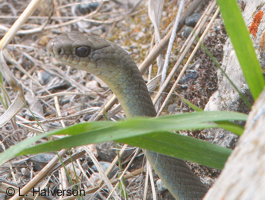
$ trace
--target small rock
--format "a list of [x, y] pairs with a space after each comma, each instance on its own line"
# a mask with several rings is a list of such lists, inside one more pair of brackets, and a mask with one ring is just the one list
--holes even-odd
[[201, 64], [199, 63], [197, 63], [194, 68], [195, 70], [199, 69]]
[[30, 171], [26, 168], [21, 168], [21, 174], [28, 177], [30, 176]]
[[103, 88], [101, 88], [99, 84], [96, 80], [91, 80], [93, 81], [89, 81], [86, 83], [86, 87], [96, 92], [103, 92], [104, 91]]
[[198, 76], [197, 72], [195, 71], [190, 71], [190, 72], [186, 74], [183, 78], [180, 79], [179, 83], [182, 84], [187, 83], [192, 80], [195, 80]]
[[138, 41], [143, 37], [146, 35], [146, 34], [140, 31], [136, 34], [135, 39], [137, 41]]
[[188, 26], [186, 26], [184, 31], [182, 33], [182, 37], [184, 38], [188, 38], [188, 37], [192, 31], [194, 29], [192, 27]]
[[84, 2], [83, 4], [79, 4], [76, 8], [76, 11], [79, 11], [77, 12], [83, 15], [85, 15], [97, 9], [100, 4], [101, 3], [97, 2], [85, 3], [87, 1], [82, 1], [80, 2]]
[[188, 26], [194, 27], [199, 20], [201, 16], [201, 14], [199, 13], [193, 13], [192, 15], [188, 16], [185, 20], [185, 24]]
[[53, 77], [49, 72], [42, 70], [38, 70], [40, 71], [37, 71], [38, 80], [42, 85], [46, 85]]
[[183, 40], [179, 37], [177, 37], [177, 43], [183, 42], [181, 41]]
[[91, 29], [91, 33], [94, 35], [100, 36], [103, 32], [104, 31], [100, 28], [95, 28], [97, 29]]
[[[107, 170], [111, 163], [110, 162], [100, 161], [99, 163], [104, 172]], [[116, 165], [110, 174], [109, 174], [108, 178], [111, 178], [116, 174], [119, 169]], [[91, 168], [93, 171], [98, 172], [98, 171], [95, 165], [94, 164]]]
[[98, 82], [94, 80], [90, 81], [89, 80], [86, 84], [86, 87], [90, 89], [97, 89], [99, 86]]
[[101, 143], [96, 145], [98, 153], [98, 155], [100, 159], [105, 161], [112, 162], [112, 161], [115, 157], [116, 155], [115, 144], [114, 142], [110, 141], [111, 142], [107, 142]]
[[157, 188], [159, 193], [162, 193], [168, 190], [164, 184], [161, 180], [162, 179], [158, 179], [156, 182]]
[[169, 114], [173, 114], [177, 112], [179, 108], [180, 107], [176, 104], [172, 104], [168, 106], [168, 110]]
[[52, 159], [55, 155], [53, 154], [48, 153], [44, 154], [41, 154], [35, 155], [29, 158], [29, 160], [33, 162], [35, 164], [33, 169], [35, 170], [33, 171], [39, 171]]
[[[96, 146], [98, 154], [98, 158], [105, 161], [112, 162], [113, 160], [116, 156], [117, 155], [116, 150], [116, 143], [111, 141], [107, 142], [106, 142], [98, 144]], [[121, 157], [121, 160], [123, 160], [127, 158], [127, 157], [133, 153], [134, 149], [135, 148], [128, 147]]]
[[99, 83], [100, 87], [107, 88], [109, 88], [107, 84], [102, 80], [96, 76], [93, 76], [93, 79]]
[[[39, 100], [33, 95], [31, 94], [33, 93], [27, 92], [26, 91], [25, 98], [31, 110], [38, 119], [44, 119], [44, 115], [43, 106], [41, 104], [40, 100]], [[28, 111], [27, 111], [24, 113], [33, 118], [32, 113]]]

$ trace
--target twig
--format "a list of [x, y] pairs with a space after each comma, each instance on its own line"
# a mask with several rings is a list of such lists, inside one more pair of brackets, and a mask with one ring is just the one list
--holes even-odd
[[170, 38], [168, 47], [165, 59], [164, 66], [163, 66], [161, 79], [160, 86], [161, 87], [165, 80], [168, 66], [169, 60], [171, 53], [172, 48], [176, 35], [178, 26], [180, 19], [181, 14], [184, 9], [184, 0], [181, 0], [180, 3], [178, 11], [175, 22], [174, 24], [172, 33]]
[[200, 46], [200, 44], [204, 39], [213, 22], [217, 16], [219, 12], [219, 7], [218, 7], [210, 22], [209, 23], [204, 32], [200, 38], [198, 42], [190, 56], [188, 60], [183, 68], [174, 84], [171, 89], [163, 103], [157, 114], [157, 116], [159, 116], [164, 108], [169, 99], [174, 91], [177, 85], [185, 71], [189, 64], [193, 58], [193, 57], [197, 51]]

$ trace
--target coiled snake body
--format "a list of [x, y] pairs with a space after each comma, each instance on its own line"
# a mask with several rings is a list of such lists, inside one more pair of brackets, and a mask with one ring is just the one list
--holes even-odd
[[[144, 81], [135, 63], [132, 59], [122, 48], [115, 44], [102, 38], [96, 36], [88, 35], [78, 32], [73, 32], [69, 33], [65, 33], [55, 37], [47, 43], [47, 49], [51, 55], [64, 64], [83, 70], [87, 71], [97, 76], [107, 83], [117, 97], [123, 108], [127, 117], [136, 116], [155, 116], [156, 112]], [[202, 199], [207, 190], [204, 186], [183, 161], [178, 159], [156, 153], [151, 151], [145, 150], [145, 154], [158, 175], [171, 193], [176, 199], [189, 200]]]

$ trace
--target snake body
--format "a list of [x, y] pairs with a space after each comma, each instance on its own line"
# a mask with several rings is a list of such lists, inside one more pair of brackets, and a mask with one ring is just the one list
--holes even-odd
[[[135, 63], [132, 59], [122, 48], [115, 44], [100, 37], [85, 34], [78, 32], [73, 32], [69, 33], [64, 33], [53, 38], [47, 45], [48, 52], [59, 61], [67, 65], [83, 70], [87, 71], [97, 76], [107, 83], [113, 92], [115, 93], [125, 112], [127, 117], [138, 116], [156, 116], [156, 112], [144, 81]], [[145, 154], [158, 175], [171, 193], [176, 199], [183, 200], [189, 200], [202, 199], [207, 190], [204, 186], [184, 162], [184, 161], [160, 154], [145, 149]]]

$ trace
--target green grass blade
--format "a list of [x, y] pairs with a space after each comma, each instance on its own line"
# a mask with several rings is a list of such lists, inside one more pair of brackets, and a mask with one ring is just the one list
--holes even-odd
[[244, 121], [247, 119], [248, 115], [242, 113], [226, 111], [206, 111], [202, 112], [184, 113], [176, 115], [171, 115], [163, 116], [156, 118], [152, 118], [149, 120], [159, 121], [163, 120], [164, 121], [174, 120], [172, 122], [175, 120], [178, 122], [184, 122], [188, 123], [193, 122], [208, 122], [213, 121], [213, 122], [217, 121], [230, 120], [240, 120]]
[[119, 142], [126, 143], [146, 149], [149, 149], [157, 152], [158, 151], [163, 154], [194, 162], [214, 168], [222, 169], [226, 161], [232, 150], [221, 147], [220, 146], [193, 138], [176, 134], [169, 132], [156, 132], [142, 136], [119, 140]]
[[249, 102], [242, 93], [233, 82], [227, 74], [220, 65], [217, 61], [213, 56], [209, 50], [202, 44], [201, 45], [202, 47], [206, 53], [211, 59], [219, 69], [220, 71], [221, 69], [222, 74], [227, 78], [230, 83], [238, 93], [239, 94], [241, 98], [249, 108], [250, 110], [251, 108], [251, 104]]
[[217, 0], [220, 7], [220, 9], [225, 26], [234, 48], [245, 78], [250, 90], [253, 97], [256, 100], [263, 89], [265, 84], [262, 74], [262, 71], [255, 53], [251, 39], [248, 31], [242, 16], [236, 0]]
[[[239, 135], [239, 136], [243, 134], [244, 129], [245, 128], [241, 126], [234, 123], [227, 121], [223, 121], [225, 122], [215, 122], [219, 127], [227, 130], [235, 134]], [[194, 110], [198, 112], [204, 112], [204, 110], [196, 106], [184, 98], [180, 95], [178, 94], [179, 97], [188, 105]], [[252, 106], [249, 103], [250, 107]]]
[[[144, 135], [150, 133], [155, 129], [147, 130], [143, 129], [139, 128], [139, 129], [126, 128], [108, 127], [109, 128], [93, 131], [89, 131], [65, 137], [54, 141], [50, 141], [36, 145], [32, 147], [27, 147], [17, 155], [32, 154], [47, 152], [52, 151], [57, 151], [63, 148], [69, 149], [70, 148], [84, 145], [94, 143], [98, 143], [110, 141], [116, 141], [127, 138]], [[188, 126], [194, 129], [215, 128], [219, 127], [215, 124], [205, 124], [202, 123], [198, 124], [194, 124], [191, 126]], [[190, 130], [190, 128], [185, 129], [185, 125], [181, 125], [179, 129], [182, 130]], [[129, 123], [133, 126], [137, 126], [136, 121]], [[148, 126], [156, 124], [154, 122], [147, 125]]]
[[219, 128], [221, 128], [229, 131], [239, 136], [241, 136], [242, 135], [244, 131], [244, 127], [235, 123], [226, 121], [219, 121], [221, 122], [216, 122], [214, 123], [218, 124]]
[[183, 101], [195, 111], [200, 112], [200, 111], [204, 111], [204, 110], [198, 107], [187, 100], [183, 97], [181, 95], [177, 94], [180, 99], [181, 97], [182, 101]]
[[[137, 145], [138, 147], [145, 148], [164, 154], [195, 162], [212, 167], [218, 168], [222, 168], [225, 161], [229, 155], [228, 153], [224, 154], [223, 155], [223, 151], [231, 153], [229, 151], [223, 150], [223, 148], [219, 148], [220, 151], [218, 155], [212, 150], [217, 148], [215, 144], [212, 144], [198, 139], [192, 138], [174, 133], [162, 131], [149, 133], [145, 131], [140, 129], [139, 130], [123, 129], [117, 132], [117, 129], [108, 128], [105, 130], [98, 130], [95, 132], [82, 133], [82, 134], [65, 137], [61, 139], [40, 144], [21, 152], [21, 154], [32, 154], [50, 151], [54, 151], [59, 150], [63, 148], [69, 148], [87, 144], [92, 143], [105, 142], [110, 140], [109, 137], [110, 134], [114, 141], [123, 142], [127, 143], [131, 145]], [[204, 128], [219, 127], [215, 124], [196, 124], [195, 126], [199, 128], [201, 127]], [[195, 158], [194, 153], [205, 155], [200, 157]], [[213, 155], [217, 158], [216, 159], [212, 159], [208, 156]], [[158, 149], [158, 144], [162, 146]], [[144, 136], [147, 134], [148, 133], [148, 136]], [[205, 148], [200, 148], [203, 146]]]
[[[215, 122], [229, 120], [246, 120], [247, 115], [233, 112], [227, 112], [216, 111], [212, 112], [203, 112], [187, 113], [156, 118], [136, 118], [116, 123], [110, 122], [98, 122], [77, 124], [66, 128], [39, 135], [35, 137], [25, 140], [11, 147], [4, 152], [0, 154], [0, 164], [5, 162], [15, 156], [25, 154], [33, 154], [59, 150], [63, 148], [69, 148], [94, 143], [119, 140], [143, 135], [151, 132], [177, 130], [175, 131], [184, 130], [188, 130], [210, 128], [219, 128], [217, 124], [207, 122]], [[51, 135], [69, 135], [65, 137], [54, 141], [50, 141], [30, 147], [35, 142], [41, 138], [50, 136]], [[226, 128], [224, 124], [222, 128]]]

